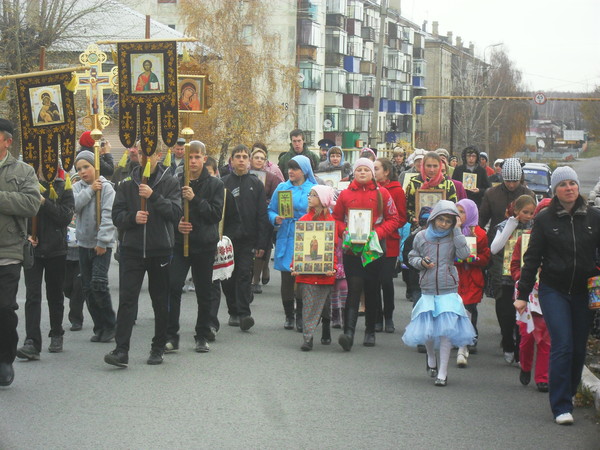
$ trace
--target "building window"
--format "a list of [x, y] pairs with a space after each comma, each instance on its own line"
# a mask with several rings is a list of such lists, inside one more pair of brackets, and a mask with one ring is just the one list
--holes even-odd
[[319, 47], [321, 40], [321, 31], [320, 26], [316, 23], [310, 20], [303, 19], [299, 21], [298, 34], [298, 44], [304, 46]]
[[309, 62], [300, 62], [299, 66], [300, 72], [303, 76], [301, 87], [305, 89], [321, 89], [322, 81], [322, 69], [316, 64]]

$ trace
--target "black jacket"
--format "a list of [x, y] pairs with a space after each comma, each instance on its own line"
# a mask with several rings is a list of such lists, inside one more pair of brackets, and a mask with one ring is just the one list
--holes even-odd
[[113, 222], [121, 234], [120, 252], [124, 254], [136, 255], [142, 257], [166, 256], [171, 255], [174, 245], [174, 230], [177, 226], [182, 215], [181, 191], [178, 180], [169, 174], [162, 165], [158, 164], [155, 171], [147, 182], [154, 192], [147, 200], [147, 209], [149, 213], [148, 222], [144, 225], [137, 224], [135, 219], [137, 213], [141, 208], [141, 198], [139, 194], [139, 186], [141, 182], [141, 167], [137, 167], [133, 170], [131, 178], [122, 181], [116, 193], [112, 213]]
[[266, 200], [263, 183], [254, 175], [248, 173], [240, 176], [232, 172], [222, 179], [226, 189], [231, 192], [235, 200], [241, 218], [242, 226], [240, 235], [237, 240], [251, 245], [256, 249], [266, 250], [270, 244], [269, 240], [271, 226], [268, 220]]
[[491, 187], [486, 170], [477, 163], [473, 170], [469, 170], [466, 165], [466, 164], [456, 167], [453, 173], [452, 178], [461, 182], [463, 182], [463, 173], [473, 173], [477, 175], [477, 181], [476, 186], [479, 190], [478, 194], [466, 189], [467, 197], [475, 202], [479, 208], [486, 190]]
[[[189, 250], [190, 254], [203, 252], [212, 250], [214, 251], [219, 240], [218, 225], [221, 219], [222, 215], [224, 195], [224, 187], [221, 180], [210, 176], [206, 168], [203, 168], [199, 178], [190, 182], [190, 186], [195, 194], [194, 198], [190, 201], [189, 210], [190, 214], [189, 218], [192, 225], [192, 231], [189, 236]], [[183, 236], [175, 227], [175, 241], [177, 246], [183, 246]], [[179, 176], [179, 185], [183, 187], [184, 181], [183, 176]]]
[[598, 274], [596, 263], [596, 253], [600, 246], [600, 210], [586, 205], [582, 196], [577, 201], [572, 215], [565, 211], [555, 196], [549, 207], [539, 212], [534, 221], [528, 248], [524, 256], [524, 265], [521, 271], [521, 278], [518, 283], [519, 299], [527, 301], [530, 293], [534, 286], [537, 270], [541, 263], [540, 282], [549, 286], [564, 294], [582, 294], [587, 292], [587, 279]]
[[[55, 200], [49, 199], [50, 191], [50, 184], [44, 181], [41, 183], [46, 190], [42, 195], [46, 200], [41, 205], [37, 217], [37, 234], [38, 244], [34, 251], [35, 257], [50, 258], [65, 255], [67, 254], [67, 228], [73, 219], [74, 211], [74, 198], [72, 190], [64, 190], [65, 182], [57, 178], [53, 183], [56, 192], [59, 197]], [[29, 234], [31, 234], [31, 219], [28, 219], [28, 226]]]

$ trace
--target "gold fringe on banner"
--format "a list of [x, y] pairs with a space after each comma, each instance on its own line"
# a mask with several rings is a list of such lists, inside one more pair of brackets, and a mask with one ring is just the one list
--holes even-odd
[[5, 101], [7, 97], [8, 87], [8, 85], [5, 85], [0, 92], [0, 101]]
[[71, 92], [75, 92], [79, 84], [78, 76], [76, 72], [73, 72], [72, 77], [72, 79], [65, 85], [67, 89]]
[[39, 190], [41, 194], [45, 193], [47, 189], [40, 183], [39, 184]]
[[171, 165], [171, 149], [169, 149], [167, 153], [167, 154], [164, 159], [163, 164], [166, 168], [169, 168]]
[[126, 168], [127, 158], [127, 151], [125, 151], [122, 156], [118, 164], [118, 167], [125, 168]]
[[70, 175], [67, 173], [65, 176], [65, 185], [64, 189], [67, 190], [72, 190], [72, 183]]
[[58, 198], [57, 192], [56, 191], [52, 182], [50, 184], [50, 191], [49, 198], [52, 200], [57, 200]]

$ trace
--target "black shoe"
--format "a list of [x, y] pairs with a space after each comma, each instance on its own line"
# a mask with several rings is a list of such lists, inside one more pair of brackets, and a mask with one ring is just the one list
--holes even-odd
[[63, 351], [63, 337], [61, 336], [55, 336], [51, 337], [51, 342], [47, 350], [51, 353], [58, 353]]
[[430, 367], [428, 363], [428, 357], [426, 357], [426, 370], [428, 374], [431, 378], [433, 378], [437, 377], [438, 372], [437, 365], [437, 361], [435, 367]]
[[105, 343], [107, 343], [113, 340], [115, 336], [115, 328], [111, 328], [113, 329], [105, 329], [103, 330], [100, 338], [100, 342]]
[[252, 292], [255, 294], [261, 294], [263, 292], [262, 289], [261, 285], [257, 284], [252, 284]]
[[104, 360], [107, 364], [110, 364], [122, 368], [128, 368], [128, 354], [116, 349], [105, 355]]
[[149, 357], [147, 360], [147, 364], [150, 365], [157, 365], [162, 364], [163, 360], [163, 351], [162, 349], [153, 347], [150, 352]]
[[70, 326], [70, 331], [78, 331], [82, 330], [82, 324], [78, 323], [72, 323], [71, 328]]
[[385, 319], [385, 327], [384, 329], [386, 333], [393, 333], [395, 332], [395, 328], [394, 324], [393, 319], [389, 318], [391, 319]]
[[531, 373], [530, 371], [528, 372], [521, 370], [520, 372], [519, 379], [522, 385], [526, 385], [525, 386], [529, 384], [531, 379]]
[[201, 353], [206, 353], [210, 351], [209, 346], [207, 340], [203, 337], [199, 337], [196, 339], [195, 350], [196, 352]]
[[216, 336], [218, 332], [216, 328], [211, 326], [209, 329], [209, 332], [206, 338], [208, 342], [213, 342], [216, 340]]
[[22, 359], [26, 359], [30, 361], [39, 360], [40, 358], [40, 353], [35, 347], [32, 339], [27, 339], [22, 347], [17, 350], [16, 356]]
[[14, 371], [12, 363], [0, 362], [0, 386], [8, 386], [13, 383], [14, 377]]
[[548, 383], [542, 382], [538, 383], [537, 384], [537, 390], [544, 393], [549, 391], [549, 387]]
[[294, 318], [292, 317], [286, 317], [284, 324], [284, 329], [289, 330], [293, 330], [294, 328]]
[[269, 283], [270, 279], [270, 277], [263, 277], [262, 280], [261, 279], [263, 285], [265, 285]]
[[323, 319], [322, 326], [322, 333], [321, 344], [324, 345], [329, 345], [331, 344], [330, 323], [330, 319]]
[[101, 340], [102, 330], [97, 331], [99, 332], [95, 332], [95, 334], [90, 338], [90, 342], [94, 342], [96, 343], [101, 342]]
[[382, 332], [383, 330], [383, 323], [379, 322], [375, 324], [374, 329], [375, 332]]
[[303, 321], [301, 316], [297, 316], [295, 321], [296, 331], [302, 333], [303, 331]]
[[447, 386], [447, 378], [445, 379], [437, 378], [434, 383], [434, 385], [439, 387], [443, 387]]
[[246, 316], [241, 318], [240, 317], [239, 323], [240, 321], [240, 329], [243, 331], [247, 331], [253, 327], [255, 323], [254, 319], [250, 316]]
[[343, 348], [344, 351], [350, 351], [353, 345], [353, 337], [347, 334], [341, 334], [339, 337], [338, 341], [339, 345]]
[[165, 353], [172, 353], [176, 352], [179, 348], [178, 341], [177, 339], [168, 339], [165, 345], [164, 352]]
[[239, 319], [237, 316], [230, 316], [228, 321], [228, 325], [230, 326], [239, 327], [240, 324]]
[[311, 351], [313, 348], [313, 339], [312, 336], [309, 340], [305, 340], [301, 347], [301, 350], [304, 351]]
[[365, 336], [364, 338], [363, 345], [367, 347], [374, 347], [375, 345], [376, 338], [375, 336], [375, 332], [365, 332]]

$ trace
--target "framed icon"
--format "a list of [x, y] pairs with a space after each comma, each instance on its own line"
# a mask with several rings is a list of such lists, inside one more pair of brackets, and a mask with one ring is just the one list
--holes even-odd
[[165, 92], [164, 59], [164, 53], [159, 52], [155, 53], [130, 53], [130, 65], [132, 73], [131, 80], [131, 94], [161, 94]]
[[[334, 251], [333, 236], [328, 240], [327, 233], [333, 234], [332, 230], [326, 232], [323, 221], [304, 221], [295, 223], [294, 242], [294, 262], [293, 267], [296, 272], [306, 274], [312, 273], [317, 274], [324, 274], [329, 270], [324, 270], [324, 265], [333, 268]], [[299, 223], [303, 225], [301, 228], [298, 227]]]
[[415, 196], [415, 214], [419, 215], [418, 214], [421, 210], [421, 208], [425, 206], [433, 208], [440, 200], [444, 200], [446, 197], [446, 191], [442, 189], [417, 189]]
[[316, 174], [325, 184], [336, 189], [338, 188], [338, 185], [342, 177], [342, 173], [341, 170], [336, 170], [329, 172], [320, 172]]
[[352, 243], [363, 244], [367, 242], [371, 230], [372, 220], [372, 211], [369, 209], [358, 209], [350, 208], [348, 211], [348, 232]]
[[292, 191], [288, 190], [282, 190], [278, 192], [278, 215], [285, 219], [294, 217], [294, 211], [293, 204]]
[[502, 276], [511, 276], [510, 267], [512, 259], [512, 255], [517, 241], [522, 232], [521, 230], [516, 230], [511, 237], [507, 242], [504, 248], [503, 259]]
[[471, 190], [476, 189], [477, 185], [477, 175], [476, 173], [464, 172], [463, 174], [463, 178], [462, 182], [465, 189], [467, 190]]
[[528, 248], [530, 240], [531, 235], [530, 232], [524, 232], [521, 236], [521, 266], [523, 266], [524, 262], [524, 256]]
[[469, 248], [469, 256], [477, 257], [477, 238], [474, 236], [467, 236], [466, 238], [467, 244]]
[[178, 95], [179, 111], [189, 113], [205, 113], [205, 87], [206, 75], [180, 75], [178, 78]]
[[32, 124], [36, 127], [39, 126], [64, 123], [64, 118], [63, 103], [61, 91], [61, 85], [52, 85], [29, 88], [29, 94], [31, 105]]

